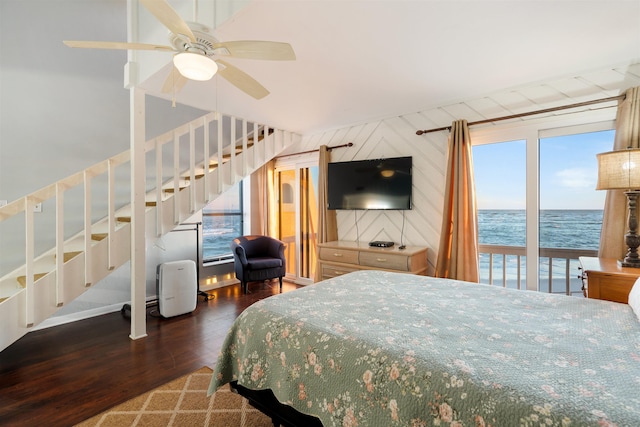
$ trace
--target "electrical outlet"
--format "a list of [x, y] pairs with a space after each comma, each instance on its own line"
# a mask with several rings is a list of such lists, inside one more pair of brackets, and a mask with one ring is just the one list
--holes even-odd
[[34, 205], [34, 212], [38, 213], [42, 212], [42, 203], [37, 203], [39, 204]]

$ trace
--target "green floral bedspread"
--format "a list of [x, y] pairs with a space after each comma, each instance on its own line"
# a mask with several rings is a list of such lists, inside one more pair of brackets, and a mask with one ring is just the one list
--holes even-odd
[[209, 393], [234, 379], [249, 389], [271, 389], [281, 402], [321, 419], [324, 426], [557, 426], [640, 426], [640, 323], [628, 305], [504, 288], [434, 278], [375, 271], [359, 271], [262, 300], [245, 310], [231, 327], [213, 373]]

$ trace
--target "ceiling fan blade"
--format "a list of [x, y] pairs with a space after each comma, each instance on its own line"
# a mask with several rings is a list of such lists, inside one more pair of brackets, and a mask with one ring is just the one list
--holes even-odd
[[181, 74], [174, 66], [169, 74], [165, 80], [161, 89], [162, 93], [178, 93], [184, 86], [187, 83], [188, 79]]
[[219, 42], [214, 45], [214, 49], [223, 48], [227, 50], [232, 57], [253, 59], [270, 60], [295, 60], [296, 56], [290, 44], [281, 42], [261, 41], [256, 41], [249, 40], [245, 41], [235, 41]]
[[218, 69], [218, 75], [224, 78], [239, 89], [256, 99], [261, 99], [268, 95], [270, 92], [254, 79], [243, 71], [236, 67], [221, 60], [215, 61], [223, 66]]
[[164, 25], [174, 34], [179, 35], [183, 35], [189, 38], [192, 43], [196, 42], [196, 38], [190, 28], [186, 23], [171, 6], [166, 0], [139, 0], [145, 7], [150, 12]]
[[173, 52], [174, 50], [172, 47], [159, 45], [147, 44], [139, 43], [117, 42], [87, 41], [63, 41], [64, 44], [73, 48], [83, 48], [106, 49], [136, 50], [144, 50], [167, 51]]

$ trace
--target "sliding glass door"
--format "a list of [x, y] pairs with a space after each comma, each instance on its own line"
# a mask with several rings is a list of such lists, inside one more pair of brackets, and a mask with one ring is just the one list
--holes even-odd
[[549, 292], [581, 295], [581, 283], [578, 277], [578, 257], [597, 255], [602, 217], [604, 193], [595, 190], [597, 174], [596, 153], [612, 150], [613, 144], [613, 121], [604, 121], [596, 123], [544, 129], [542, 124], [528, 127], [472, 133], [474, 169], [478, 206], [480, 257], [480, 281], [509, 287]]
[[279, 239], [283, 241], [286, 247], [285, 254], [287, 262], [287, 276], [292, 277], [296, 276], [297, 255], [296, 244], [296, 202], [295, 198], [296, 178], [296, 170], [282, 170], [277, 172], [279, 194], [278, 201], [278, 209]]
[[307, 284], [312, 283], [315, 272], [317, 256], [316, 251], [317, 216], [318, 209], [317, 205], [318, 183], [317, 185], [318, 169], [316, 164], [300, 163], [282, 164], [276, 167], [278, 195], [278, 210], [279, 238], [286, 243], [287, 277], [301, 284]]

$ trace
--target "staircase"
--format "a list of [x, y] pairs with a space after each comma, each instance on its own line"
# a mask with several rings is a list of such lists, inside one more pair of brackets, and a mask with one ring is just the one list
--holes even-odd
[[[130, 260], [131, 246], [131, 222], [130, 195], [121, 193], [130, 193], [130, 151], [126, 151], [48, 186], [0, 208], [0, 225], [19, 223], [17, 230], [24, 228], [24, 265], [8, 273], [0, 272], [0, 351], [7, 347], [107, 275]], [[146, 192], [145, 229], [147, 242], [166, 234], [236, 183], [266, 163], [288, 146], [301, 140], [299, 135], [216, 113], [211, 113], [145, 142]], [[47, 204], [50, 218], [46, 232], [35, 220], [34, 209], [40, 204]], [[71, 208], [65, 205], [65, 196], [79, 195], [82, 200]], [[50, 248], [35, 252], [50, 240]]]

